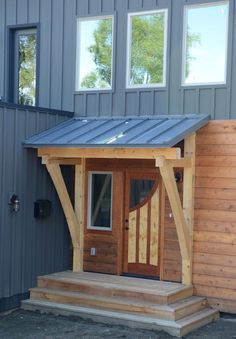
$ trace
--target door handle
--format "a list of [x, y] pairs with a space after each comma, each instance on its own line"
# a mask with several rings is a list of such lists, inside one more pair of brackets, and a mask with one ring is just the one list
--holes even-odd
[[129, 230], [129, 222], [126, 218], [125, 223], [125, 230]]

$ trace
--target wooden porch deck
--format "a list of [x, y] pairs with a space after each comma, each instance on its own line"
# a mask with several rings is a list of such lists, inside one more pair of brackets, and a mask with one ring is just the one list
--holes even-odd
[[186, 286], [182, 284], [135, 278], [86, 272], [76, 273], [68, 271], [44, 276], [38, 278], [38, 286], [30, 290], [30, 299], [22, 302], [22, 308], [65, 315], [77, 315], [86, 318], [91, 318], [97, 321], [106, 323], [125, 324], [129, 326], [157, 330], [164, 330], [172, 335], [180, 337], [199, 327], [204, 325], [218, 318], [218, 312], [209, 308], [205, 299], [200, 297], [193, 296], [193, 291], [192, 286]]

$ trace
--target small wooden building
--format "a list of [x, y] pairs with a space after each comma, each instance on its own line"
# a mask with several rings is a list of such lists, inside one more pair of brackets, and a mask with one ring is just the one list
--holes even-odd
[[[117, 274], [129, 274], [143, 277], [147, 276], [172, 281], [181, 281], [185, 284], [192, 284], [192, 249], [194, 200], [195, 144], [195, 132], [209, 121], [209, 117], [200, 115], [180, 116], [171, 116], [120, 118], [78, 118], [72, 119], [26, 141], [25, 146], [38, 148], [38, 153], [49, 172], [59, 196], [69, 226], [73, 247], [73, 271], [87, 271]], [[177, 240], [179, 254], [182, 259], [175, 267], [169, 265], [165, 254], [166, 242], [164, 230], [170, 223], [170, 219], [176, 226], [171, 235]], [[60, 169], [60, 165], [74, 165], [75, 169], [74, 189], [75, 193], [74, 207], [71, 202]], [[169, 218], [165, 218], [167, 196], [170, 204]], [[183, 272], [179, 275], [173, 278], [176, 272]]]

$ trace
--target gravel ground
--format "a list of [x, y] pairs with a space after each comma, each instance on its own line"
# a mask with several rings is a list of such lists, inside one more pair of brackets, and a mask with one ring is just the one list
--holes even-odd
[[[0, 314], [0, 338], [9, 339], [9, 338], [46, 339], [78, 338], [83, 339], [112, 338], [145, 339], [174, 339], [171, 336], [163, 332], [157, 332], [132, 329], [124, 326], [112, 326], [96, 323], [92, 321], [86, 321], [82, 319], [73, 317], [66, 317], [42, 314], [38, 312], [34, 312], [19, 310], [6, 314]], [[187, 339], [227, 339], [236, 338], [236, 316], [224, 314], [219, 321], [210, 324], [186, 336]]]

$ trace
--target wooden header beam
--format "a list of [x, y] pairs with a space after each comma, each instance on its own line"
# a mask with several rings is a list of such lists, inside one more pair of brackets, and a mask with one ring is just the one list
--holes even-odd
[[68, 158], [107, 158], [136, 159], [155, 159], [160, 156], [165, 156], [166, 159], [181, 159], [181, 152], [180, 148], [118, 148], [69, 148], [64, 147], [60, 148], [38, 148], [38, 156], [42, 157], [47, 156], [50, 158], [61, 158], [65, 159]]

